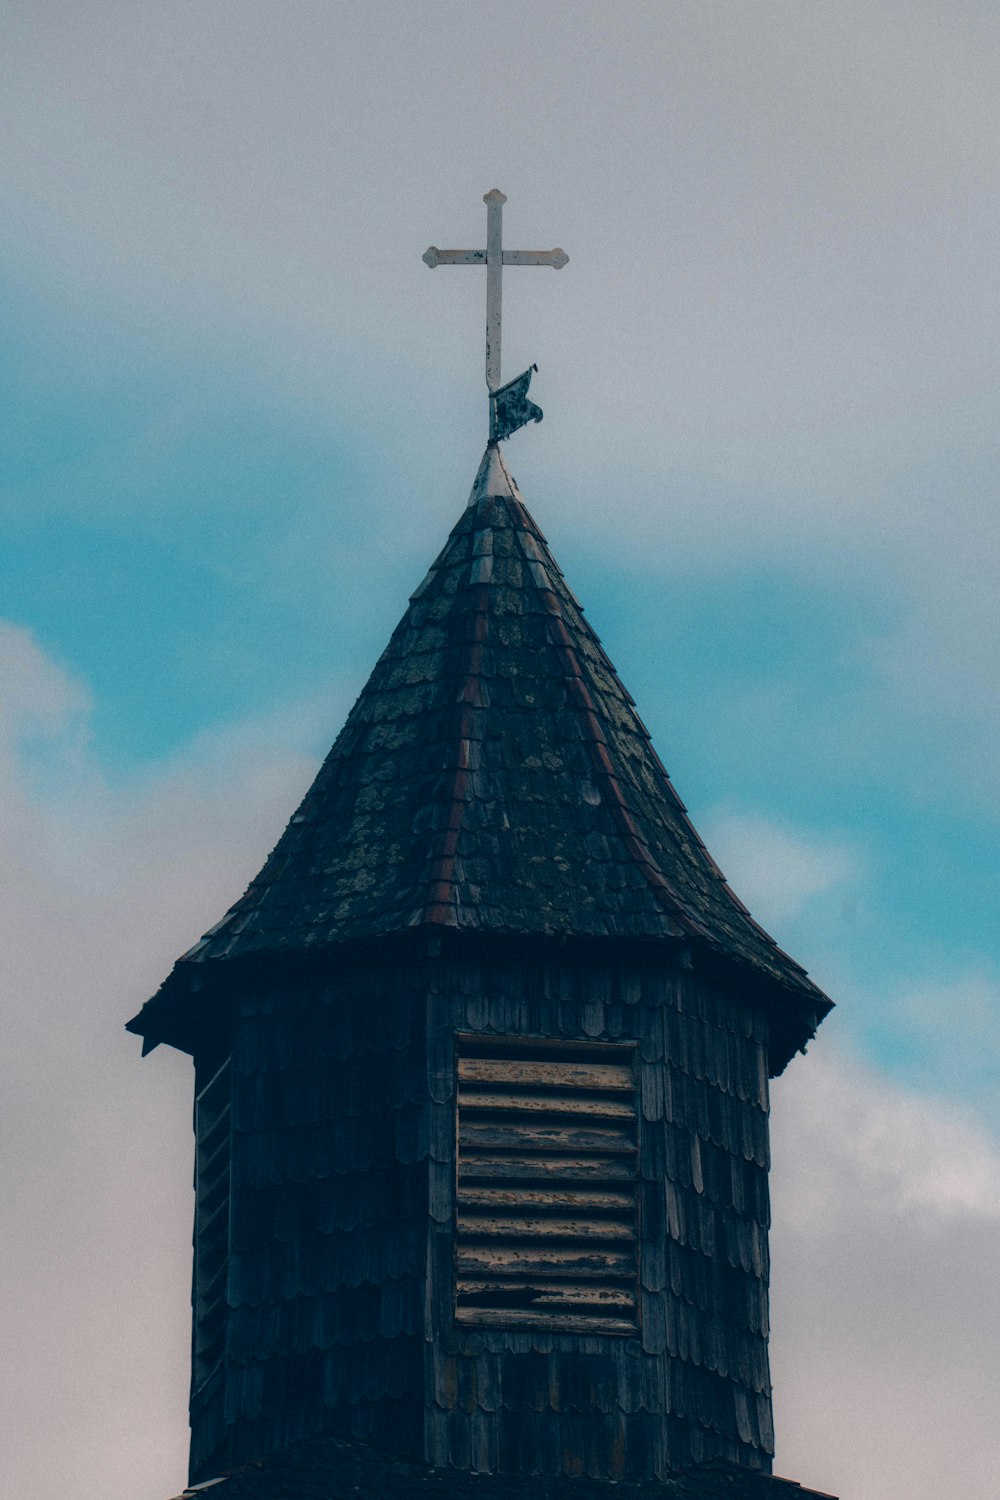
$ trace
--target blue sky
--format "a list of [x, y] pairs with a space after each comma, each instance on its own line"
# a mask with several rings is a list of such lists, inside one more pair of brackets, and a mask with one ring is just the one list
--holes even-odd
[[[12, 1126], [66, 1189], [50, 1202], [34, 1173], [13, 1172], [24, 1231], [7, 1282], [53, 1308], [86, 1295], [79, 1359], [130, 1319], [125, 1260], [157, 1288], [149, 1338], [120, 1331], [121, 1359], [99, 1404], [59, 1359], [62, 1421], [26, 1442], [19, 1480], [27, 1496], [51, 1494], [53, 1474], [38, 1478], [38, 1441], [67, 1484], [100, 1464], [108, 1495], [166, 1496], [182, 1479], [187, 1074], [181, 1059], [136, 1060], [116, 1029], [260, 865], [466, 497], [483, 445], [482, 272], [424, 268], [423, 248], [481, 241], [486, 188], [504, 188], [506, 243], [566, 247], [565, 271], [509, 271], [505, 283], [505, 374], [536, 360], [544, 423], [512, 438], [507, 455], [527, 500], [637, 703], [697, 825], [741, 896], [840, 1004], [815, 1045], [775, 1089], [775, 1366], [780, 1470], [851, 1499], [966, 1495], [994, 1465], [981, 1311], [991, 1300], [986, 1251], [1000, 1215], [1000, 955], [997, 938], [1000, 652], [997, 600], [997, 104], [1000, 26], [990, 6], [911, 4], [508, 4], [498, 39], [484, 4], [176, 4], [36, 5], [14, 18], [4, 63], [3, 300], [0, 603], [0, 803], [7, 827]], [[806, 1160], [838, 1216], [804, 1213]], [[911, 1311], [929, 1296], [942, 1306], [932, 1349]], [[861, 1345], [866, 1368], [897, 1372], [861, 1393], [849, 1380]], [[925, 1391], [948, 1382], [958, 1415], [924, 1412]], [[30, 1320], [23, 1335], [39, 1381], [52, 1376]], [[952, 1303], [939, 1289], [949, 1262], [965, 1267]], [[862, 1287], [881, 1287], [883, 1318], [867, 1313]], [[50, 1265], [37, 1245], [65, 1245]]]

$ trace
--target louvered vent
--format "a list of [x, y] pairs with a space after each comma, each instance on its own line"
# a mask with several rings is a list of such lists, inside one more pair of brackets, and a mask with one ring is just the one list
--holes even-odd
[[225, 1294], [229, 1233], [230, 1164], [230, 1064], [227, 1060], [195, 1097], [195, 1130], [196, 1144], [193, 1300], [193, 1356], [192, 1389], [198, 1392], [222, 1362], [225, 1337]]
[[456, 1265], [456, 1321], [466, 1324], [632, 1334], [637, 1327], [637, 1120], [634, 1047], [623, 1045], [461, 1034], [457, 1039], [458, 1142]]

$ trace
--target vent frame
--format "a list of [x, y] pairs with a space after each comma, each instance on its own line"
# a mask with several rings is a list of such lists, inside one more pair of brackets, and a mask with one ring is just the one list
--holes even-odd
[[640, 1328], [639, 1257], [641, 1240], [639, 1162], [641, 1124], [639, 1055], [637, 1042], [580, 1040], [518, 1034], [500, 1035], [459, 1031], [454, 1034], [455, 1139], [454, 1172], [453, 1320], [457, 1326], [636, 1337]]

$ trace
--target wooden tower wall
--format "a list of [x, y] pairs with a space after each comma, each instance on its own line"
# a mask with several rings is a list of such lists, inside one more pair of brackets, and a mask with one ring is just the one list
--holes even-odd
[[714, 1455], [769, 1470], [773, 1444], [767, 1346], [768, 1224], [767, 1039], [765, 1018], [687, 972], [637, 964], [443, 964], [434, 976], [429, 1054], [433, 1089], [431, 1139], [454, 1140], [454, 1037], [467, 1032], [637, 1044], [639, 1095], [639, 1329], [636, 1337], [457, 1325], [452, 1320], [455, 1215], [448, 1196], [455, 1169], [449, 1158], [439, 1199], [431, 1192], [435, 1326], [428, 1344], [427, 1460], [436, 1466], [645, 1480]]
[[233, 1057], [232, 1212], [227, 1296], [228, 1316], [222, 1402], [204, 1414], [192, 1403], [192, 1478], [209, 1478], [213, 1452], [236, 1464], [283, 1448], [312, 1432], [335, 1431], [418, 1458], [422, 1447], [423, 1332], [427, 1213], [428, 1120], [425, 1051], [425, 996], [398, 971], [330, 981], [253, 986], [240, 994]]
[[[224, 1361], [210, 1401], [192, 1404], [192, 1477], [212, 1478], [221, 1455], [231, 1463], [251, 1460], [314, 1432], [337, 1431], [442, 1467], [649, 1478], [713, 1455], [768, 1470], [773, 1446], [767, 1356], [767, 1027], [763, 1013], [692, 972], [639, 962], [450, 957], [446, 955], [276, 984], [257, 983], [241, 991], [233, 1051], [232, 1194]], [[633, 1044], [638, 1088], [638, 1329], [633, 1335], [455, 1322], [456, 1035], [573, 1041]]]

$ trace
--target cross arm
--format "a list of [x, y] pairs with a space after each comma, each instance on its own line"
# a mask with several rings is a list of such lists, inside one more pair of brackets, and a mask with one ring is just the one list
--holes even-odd
[[485, 265], [487, 260], [487, 252], [483, 250], [441, 250], [431, 245], [421, 258], [432, 269], [440, 265]]
[[502, 255], [503, 265], [548, 265], [558, 270], [567, 264], [569, 258], [563, 250], [557, 247], [551, 250], [527, 251], [513, 251], [503, 250]]
[[[548, 265], [558, 270], [568, 263], [568, 255], [559, 247], [551, 250], [527, 251], [517, 251], [503, 250], [501, 262], [505, 265], [523, 266], [528, 265]], [[483, 250], [442, 250], [432, 245], [423, 255], [422, 260], [432, 269], [440, 265], [482, 265], [487, 263], [487, 252]]]

